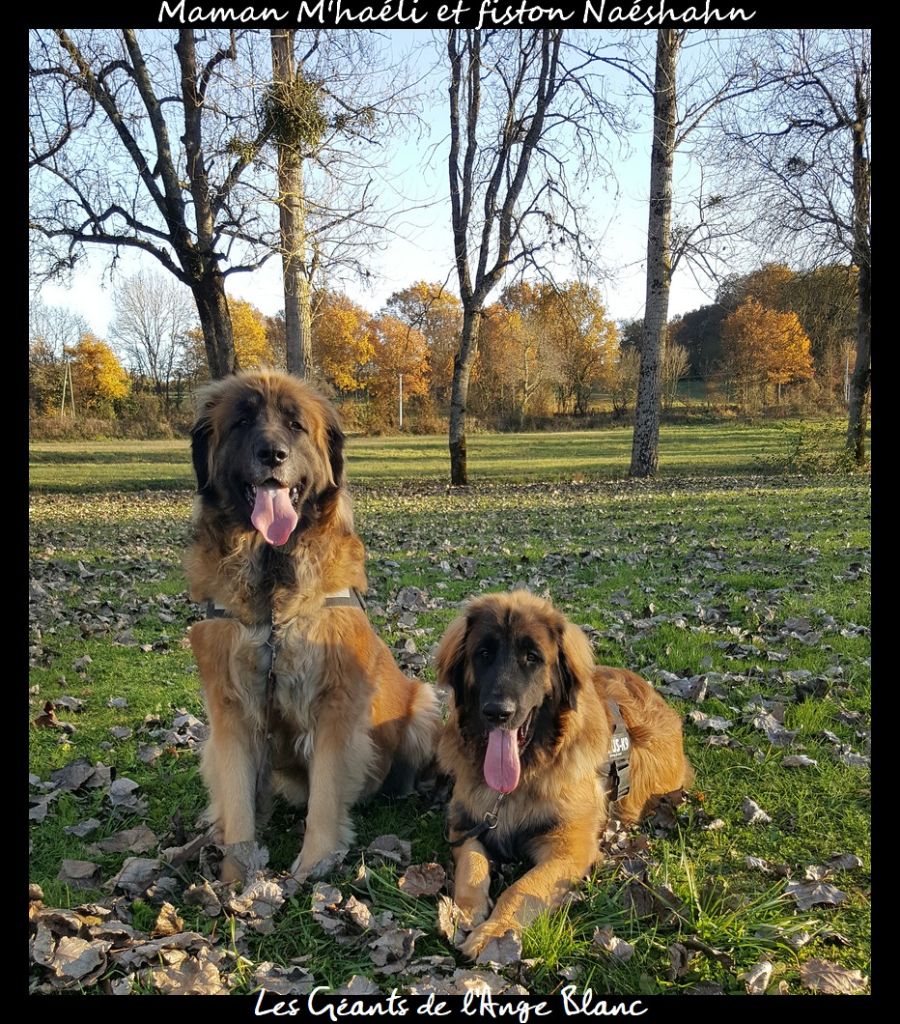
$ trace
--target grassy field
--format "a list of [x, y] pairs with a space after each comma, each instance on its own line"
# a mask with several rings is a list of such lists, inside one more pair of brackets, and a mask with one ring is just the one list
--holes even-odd
[[[188, 488], [193, 482], [188, 440], [166, 441], [49, 442], [32, 444], [30, 455], [30, 484], [33, 492], [99, 492], [112, 490]], [[630, 461], [632, 430], [622, 429], [562, 433], [476, 434], [469, 437], [469, 465], [471, 481], [565, 481], [581, 476], [623, 477]], [[783, 452], [801, 427], [796, 423], [771, 423], [760, 426], [724, 423], [662, 427], [660, 472], [666, 476], [759, 472], [761, 458]], [[395, 481], [444, 481], [448, 474], [447, 440], [444, 436], [350, 438], [347, 451], [349, 477], [355, 484], [370, 485]]]
[[[599, 479], [572, 482], [575, 472], [618, 473], [631, 435], [548, 435], [474, 439], [471, 450], [475, 488], [450, 494], [442, 484], [443, 442], [433, 438], [354, 442], [350, 450], [358, 528], [367, 546], [371, 618], [408, 670], [433, 680], [429, 653], [467, 595], [521, 585], [546, 594], [589, 632], [599, 661], [634, 668], [659, 687], [700, 687], [702, 700], [668, 697], [685, 716], [686, 744], [697, 774], [696, 789], [683, 804], [646, 822], [611, 852], [565, 909], [542, 918], [525, 933], [522, 963], [485, 974], [497, 991], [515, 983], [534, 993], [552, 993], [569, 983], [603, 993], [745, 992], [745, 973], [764, 960], [771, 964], [769, 991], [809, 992], [820, 960], [846, 972], [869, 973], [869, 478], [750, 476], [754, 453], [778, 440], [778, 431], [726, 428], [665, 434], [666, 468], [692, 475], [643, 485]], [[321, 886], [283, 889], [284, 902], [270, 920], [237, 902], [221, 910], [202, 893], [204, 867], [195, 860], [151, 869], [146, 885], [113, 880], [128, 857], [151, 859], [195, 836], [205, 798], [194, 743], [203, 714], [194, 665], [181, 639], [199, 612], [187, 599], [179, 558], [188, 535], [190, 492], [121, 493], [131, 488], [180, 487], [188, 481], [184, 446], [36, 446], [33, 453], [30, 718], [39, 720], [49, 701], [63, 724], [31, 727], [32, 803], [30, 881], [43, 889], [33, 953], [33, 986], [89, 991], [251, 991], [313, 982], [338, 989], [355, 977], [369, 979], [382, 991], [462, 990], [465, 965], [436, 927], [438, 895], [410, 896], [397, 885], [404, 870], [364, 849], [386, 832], [411, 841], [410, 860], [450, 866], [439, 793], [425, 792], [405, 802], [380, 801], [356, 812], [359, 845], [329, 880], [344, 902]], [[80, 757], [105, 764], [140, 787], [133, 793], [40, 784]], [[280, 807], [259, 839], [269, 850], [269, 878], [280, 882], [299, 846], [297, 814]], [[173, 931], [194, 937], [142, 956], [132, 951], [152, 933]], [[606, 926], [635, 949], [628, 959], [603, 952], [594, 934]], [[141, 825], [153, 831], [119, 852], [91, 846]], [[62, 965], [62, 939], [84, 941], [90, 969]], [[348, 909], [353, 894], [374, 916], [364, 931]], [[754, 800], [771, 820], [748, 824], [744, 801]], [[86, 882], [72, 881], [78, 873], [65, 859], [96, 865]], [[406, 586], [422, 591], [412, 610], [397, 598]], [[159, 922], [162, 904], [171, 903], [179, 927]], [[385, 974], [383, 949], [400, 936], [403, 953], [390, 954]], [[66, 919], [45, 910], [88, 906]], [[791, 892], [836, 902], [799, 904]], [[784, 759], [798, 754], [815, 763], [793, 768]], [[543, 472], [553, 483], [528, 483]]]

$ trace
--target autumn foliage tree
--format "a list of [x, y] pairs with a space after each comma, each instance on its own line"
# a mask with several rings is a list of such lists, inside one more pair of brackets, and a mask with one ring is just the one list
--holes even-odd
[[390, 314], [384, 313], [369, 320], [369, 337], [373, 352], [367, 388], [379, 411], [381, 420], [393, 426], [399, 422], [399, 400], [401, 377], [404, 400], [422, 398], [428, 394], [429, 374], [428, 347], [423, 334]]
[[543, 286], [540, 297], [540, 313], [544, 330], [549, 338], [555, 364], [556, 390], [561, 411], [571, 410], [577, 416], [586, 414], [592, 391], [610, 377], [618, 351], [616, 323], [608, 319], [599, 291], [595, 287], [576, 281], [558, 288]]
[[369, 328], [370, 314], [341, 292], [324, 290], [316, 294], [312, 332], [314, 375], [319, 376], [337, 392], [354, 392], [364, 389], [370, 370], [370, 365], [375, 351]]
[[768, 309], [751, 297], [743, 303], [722, 324], [723, 356], [728, 373], [744, 392], [754, 384], [760, 386], [764, 394], [768, 384], [776, 384], [780, 398], [782, 385], [809, 378], [814, 374], [809, 338], [804, 331], [796, 314]]
[[387, 313], [420, 332], [424, 336], [428, 349], [431, 393], [439, 407], [446, 409], [449, 405], [453, 371], [453, 360], [458, 346], [463, 314], [461, 301], [440, 283], [420, 281], [390, 295], [385, 307]]
[[126, 397], [130, 389], [129, 377], [119, 362], [111, 347], [89, 332], [82, 336], [76, 345], [65, 350], [69, 357], [76, 410], [80, 413], [98, 417], [107, 417], [112, 414], [114, 403]]

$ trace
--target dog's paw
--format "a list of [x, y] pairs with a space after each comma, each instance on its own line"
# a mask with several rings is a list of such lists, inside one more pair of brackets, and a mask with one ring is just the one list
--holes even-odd
[[500, 939], [513, 931], [506, 922], [497, 922], [489, 919], [476, 927], [458, 947], [463, 955], [475, 961], [491, 940]]
[[465, 902], [456, 904], [458, 912], [458, 925], [466, 932], [470, 932], [484, 922], [489, 916], [491, 909], [490, 901], [485, 900], [477, 903], [471, 903]]
[[237, 858], [227, 853], [222, 860], [219, 869], [219, 878], [222, 883], [229, 884], [235, 882], [243, 882], [245, 878], [244, 866]]

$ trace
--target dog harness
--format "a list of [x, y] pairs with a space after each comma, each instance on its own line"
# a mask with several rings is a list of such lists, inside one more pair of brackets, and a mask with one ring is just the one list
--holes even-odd
[[[606, 780], [605, 786], [609, 802], [615, 802], [630, 793], [630, 772], [631, 738], [617, 702], [609, 698], [607, 702], [613, 721], [613, 728], [607, 760], [598, 771], [599, 775]], [[455, 840], [448, 840], [450, 847], [457, 847], [470, 838], [478, 838], [486, 832], [495, 829], [499, 822], [499, 814], [500, 806], [506, 794], [501, 792], [497, 796], [492, 807], [484, 816], [482, 820]]]

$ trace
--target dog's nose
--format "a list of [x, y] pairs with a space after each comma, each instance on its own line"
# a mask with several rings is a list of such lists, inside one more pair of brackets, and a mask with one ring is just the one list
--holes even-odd
[[514, 702], [510, 700], [499, 700], [487, 702], [482, 705], [482, 713], [486, 720], [493, 725], [498, 726], [504, 725], [511, 720], [514, 715], [516, 710], [516, 706]]
[[273, 468], [283, 463], [288, 458], [288, 453], [286, 449], [274, 443], [264, 443], [258, 447], [255, 454], [259, 461], [268, 466]]

